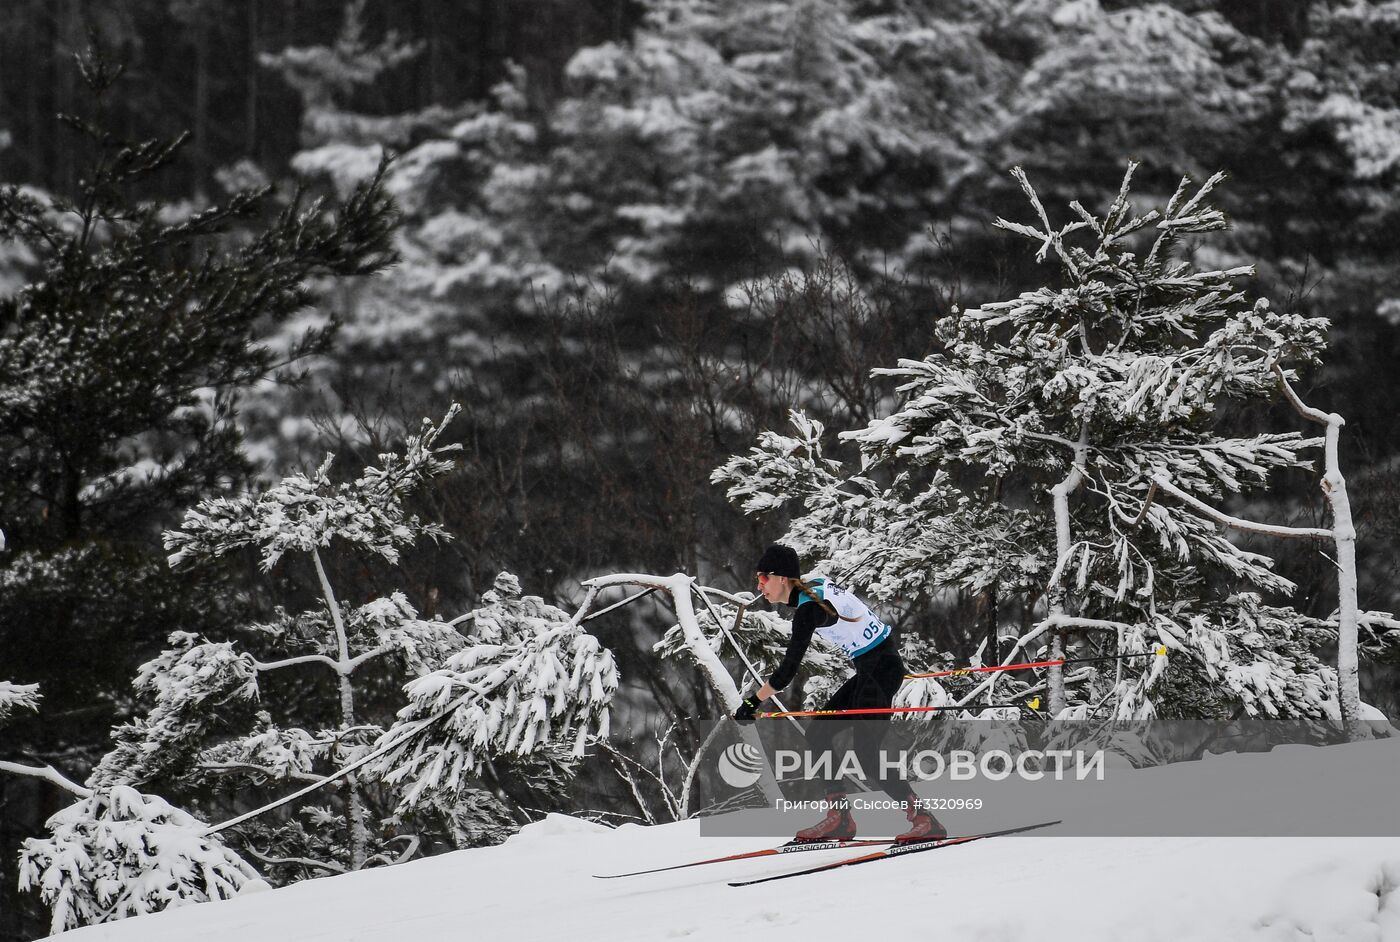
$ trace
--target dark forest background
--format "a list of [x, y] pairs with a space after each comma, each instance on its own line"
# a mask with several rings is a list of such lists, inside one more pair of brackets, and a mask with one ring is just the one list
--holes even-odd
[[[584, 0], [9, 0], [0, 11], [0, 184], [78, 201], [102, 148], [57, 117], [78, 114], [124, 139], [188, 137], [166, 165], [128, 181], [119, 198], [171, 219], [229, 201], [242, 186], [273, 188], [222, 228], [153, 252], [138, 264], [174, 269], [263, 232], [300, 187], [334, 207], [393, 153], [383, 190], [395, 201], [394, 266], [371, 276], [309, 266], [305, 302], [250, 318], [245, 338], [296, 358], [294, 367], [227, 373], [204, 421], [153, 414], [124, 427], [82, 409], [153, 368], [135, 355], [82, 375], [80, 347], [52, 355], [47, 410], [32, 408], [32, 388], [0, 375], [5, 480], [0, 487], [0, 679], [42, 684], [44, 709], [0, 732], [0, 757], [52, 763], [79, 781], [108, 746], [109, 727], [136, 712], [129, 681], [175, 629], [216, 636], [289, 600], [314, 598], [313, 575], [286, 566], [263, 578], [252, 564], [192, 575], [169, 573], [159, 538], [194, 501], [316, 465], [327, 450], [352, 470], [455, 401], [465, 409], [449, 432], [465, 447], [461, 470], [421, 500], [456, 540], [415, 550], [396, 571], [339, 558], [336, 578], [370, 595], [398, 585], [425, 615], [465, 612], [503, 568], [519, 574], [526, 591], [569, 608], [581, 578], [612, 571], [689, 572], [723, 588], [746, 588], [757, 548], [782, 534], [784, 521], [743, 519], [708, 481], [710, 471], [799, 406], [838, 429], [864, 423], [894, 396], [869, 370], [930, 352], [937, 316], [1045, 284], [1046, 271], [990, 222], [1027, 215], [1009, 168], [1023, 166], [1057, 220], [1070, 200], [1106, 206], [1131, 159], [1142, 199], [1171, 193], [1181, 175], [1230, 174], [1217, 199], [1236, 224], [1227, 239], [1189, 248], [1212, 266], [1256, 265], [1249, 293], [1334, 323], [1326, 364], [1304, 383], [1308, 400], [1347, 417], [1342, 456], [1358, 521], [1362, 608], [1396, 612], [1400, 595], [1400, 4], [1286, 0], [1141, 2]], [[638, 609], [599, 626], [628, 683], [615, 735], [644, 742], [676, 717], [711, 714], [702, 683], [650, 655], [668, 614]], [[15, 897], [15, 846], [67, 799], [38, 782], [0, 779], [0, 939], [39, 935], [36, 901]], [[989, 632], [984, 600], [945, 595], [911, 602], [902, 629], [965, 659]], [[1332, 564], [1312, 547], [1259, 544], [1299, 586], [1294, 605], [1322, 618], [1336, 605]], [[0, 299], [43, 280], [60, 283], [75, 263], [15, 234], [0, 246]], [[1323, 522], [1326, 511], [1311, 477], [1298, 473], [1247, 506], [1255, 520]], [[72, 60], [96, 36], [126, 71], [99, 102]], [[1395, 718], [1400, 710], [1392, 666], [1381, 652], [1363, 666], [1363, 697]], [[618, 801], [601, 771], [557, 805]], [[175, 487], [143, 473], [188, 454], [205, 456]], [[1222, 416], [1242, 429], [1294, 429], [1294, 414]], [[81, 436], [56, 434], [66, 402], [94, 422]], [[32, 323], [8, 306], [0, 336], [14, 342]], [[1003, 599], [1000, 618], [1014, 624], [1028, 615]]]

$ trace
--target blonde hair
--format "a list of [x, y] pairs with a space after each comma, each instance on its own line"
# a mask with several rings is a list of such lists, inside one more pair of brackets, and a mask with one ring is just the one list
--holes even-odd
[[819, 596], [812, 585], [797, 577], [790, 577], [800, 592], [806, 593], [814, 601], [828, 614], [842, 621], [855, 622], [860, 621], [860, 617], [849, 617], [840, 614], [830, 602]]

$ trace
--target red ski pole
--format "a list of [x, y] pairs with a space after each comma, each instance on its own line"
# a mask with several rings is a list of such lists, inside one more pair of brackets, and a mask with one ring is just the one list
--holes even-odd
[[983, 673], [1020, 670], [1099, 661], [1116, 661], [1135, 657], [1164, 656], [1168, 653], [1165, 645], [1159, 645], [1154, 651], [1129, 654], [1050, 660], [1018, 664], [989, 666], [948, 670], [904, 675], [906, 679], [917, 679]]
[[988, 707], [1008, 707], [1038, 709], [1041, 702], [1038, 696], [1026, 703], [980, 704], [909, 707], [861, 708], [834, 710], [777, 711], [756, 713], [756, 717], [762, 718], [880, 715], [909, 712], [911, 713], [966, 709], [982, 709]]

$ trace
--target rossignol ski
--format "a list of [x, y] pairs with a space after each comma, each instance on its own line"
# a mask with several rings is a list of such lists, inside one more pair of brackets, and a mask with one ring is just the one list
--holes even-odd
[[610, 879], [656, 873], [718, 863], [801, 852], [853, 848], [884, 845], [892, 843], [892, 839], [873, 839], [875, 840], [819, 841], [791, 842], [777, 847], [650, 869], [616, 874], [594, 874], [597, 879]]
[[833, 870], [843, 867], [889, 859], [915, 853], [953, 846], [987, 838], [1025, 832], [1055, 825], [1062, 822], [1057, 820], [971, 835], [893, 845], [879, 850], [843, 860], [791, 872], [748, 880], [730, 882], [729, 886], [745, 886]]

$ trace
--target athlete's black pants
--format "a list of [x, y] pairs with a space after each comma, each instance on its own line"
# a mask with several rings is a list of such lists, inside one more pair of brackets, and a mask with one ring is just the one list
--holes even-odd
[[[907, 802], [915, 800], [915, 793], [893, 765], [887, 772], [882, 766], [879, 753], [881, 742], [889, 728], [890, 713], [849, 717], [829, 716], [814, 718], [805, 731], [814, 762], [822, 761], [823, 754], [830, 753], [832, 776], [825, 780], [828, 794], [847, 791], [851, 784], [834, 774], [841, 767], [845, 750], [834, 750], [834, 739], [844, 731], [851, 730], [851, 747], [869, 786], [879, 785], [892, 799]], [[904, 677], [905, 669], [892, 636], [872, 650], [854, 659], [856, 673], [839, 688], [822, 709], [837, 710], [890, 707]]]

